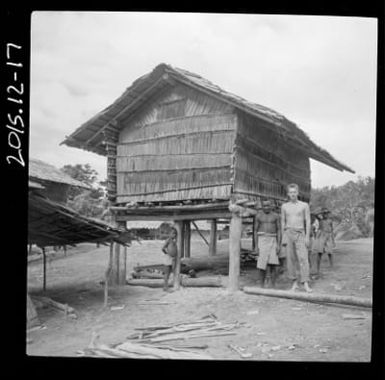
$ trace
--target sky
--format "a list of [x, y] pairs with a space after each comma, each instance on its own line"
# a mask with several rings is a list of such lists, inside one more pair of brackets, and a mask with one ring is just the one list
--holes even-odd
[[375, 176], [376, 73], [377, 69], [377, 20], [372, 18], [311, 16], [182, 13], [33, 12], [32, 17], [31, 45], [30, 157], [41, 159], [58, 167], [68, 164], [88, 163], [98, 171], [100, 180], [106, 179], [106, 157], [58, 144], [78, 127], [114, 101], [138, 78], [162, 62], [197, 73], [223, 88], [248, 100], [271, 108], [282, 114], [302, 128], [315, 143], [326, 149], [335, 157], [355, 170], [356, 174], [341, 172], [311, 159], [312, 187], [341, 185], [360, 176]]

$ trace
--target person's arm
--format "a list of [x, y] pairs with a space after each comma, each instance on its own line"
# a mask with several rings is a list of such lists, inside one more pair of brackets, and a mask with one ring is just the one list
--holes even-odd
[[306, 243], [307, 247], [309, 247], [310, 241], [310, 232], [311, 224], [310, 209], [308, 204], [306, 202], [304, 211], [305, 213], [305, 225], [306, 239]]
[[281, 245], [282, 237], [281, 225], [280, 221], [280, 217], [281, 216], [277, 215], [276, 223], [277, 233], [277, 242], [279, 247]]
[[162, 248], [163, 253], [167, 254], [167, 248], [170, 242], [171, 238], [169, 236], [165, 242], [165, 243]]

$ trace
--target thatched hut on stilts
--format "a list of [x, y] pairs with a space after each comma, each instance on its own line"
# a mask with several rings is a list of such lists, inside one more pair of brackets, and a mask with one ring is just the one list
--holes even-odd
[[[174, 221], [178, 230], [178, 264], [182, 256], [190, 254], [191, 221], [200, 220], [212, 220], [209, 253], [215, 256], [217, 220], [230, 220], [230, 233], [229, 290], [237, 290], [239, 286], [240, 258], [240, 245], [242, 222], [245, 218], [253, 218], [255, 211], [263, 198], [272, 199], [277, 205], [286, 199], [286, 184], [294, 182], [300, 186], [300, 199], [308, 201], [310, 196], [310, 157], [338, 170], [354, 172], [318, 146], [296, 125], [275, 111], [227, 92], [198, 75], [166, 64], [160, 64], [151, 72], [139, 78], [113, 103], [77, 129], [62, 142], [67, 145], [107, 156], [108, 193], [116, 223], [123, 225], [128, 221], [139, 220], [149, 220]], [[179, 277], [175, 276], [175, 285], [179, 288]]]

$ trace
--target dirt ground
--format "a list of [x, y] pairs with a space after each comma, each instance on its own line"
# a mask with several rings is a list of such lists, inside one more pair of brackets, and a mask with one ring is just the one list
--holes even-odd
[[[245, 326], [235, 329], [236, 335], [194, 339], [193, 343], [208, 344], [207, 353], [217, 360], [243, 360], [227, 346], [231, 343], [244, 347], [253, 357], [248, 360], [299, 361], [369, 361], [371, 356], [371, 310], [351, 307], [310, 303], [246, 294], [240, 291], [232, 295], [224, 288], [182, 288], [179, 292], [165, 293], [160, 289], [126, 286], [111, 290], [110, 306], [125, 306], [122, 310], [103, 309], [103, 289], [101, 285], [108, 260], [108, 247], [95, 248], [93, 244], [83, 244], [68, 251], [67, 257], [58, 257], [48, 260], [47, 290], [44, 295], [76, 308], [78, 319], [71, 319], [52, 309], [38, 309], [39, 319], [47, 328], [26, 333], [29, 342], [26, 349], [28, 355], [49, 356], [73, 356], [88, 345], [93, 331], [100, 335], [100, 342], [110, 344], [122, 342], [135, 328], [198, 319], [212, 312], [223, 322], [246, 322]], [[372, 239], [360, 239], [347, 242], [337, 242], [334, 268], [329, 268], [326, 256], [322, 263], [322, 277], [312, 282], [313, 292], [371, 297], [372, 289]], [[161, 241], [145, 241], [140, 245], [135, 242], [128, 250], [128, 274], [136, 264], [159, 264]], [[42, 295], [42, 262], [32, 262], [28, 268], [28, 287], [31, 295]], [[255, 268], [242, 271], [241, 285], [255, 285], [257, 276]], [[192, 256], [207, 255], [207, 247], [201, 240], [192, 240]], [[228, 240], [218, 241], [219, 254], [226, 253], [228, 246]], [[163, 305], [137, 304], [145, 300], [161, 300], [168, 303]], [[342, 314], [362, 314], [365, 319], [343, 319]], [[278, 287], [283, 289], [291, 286], [284, 276], [279, 279]], [[251, 242], [244, 240], [242, 245], [247, 248]], [[223, 284], [228, 279], [224, 275]]]

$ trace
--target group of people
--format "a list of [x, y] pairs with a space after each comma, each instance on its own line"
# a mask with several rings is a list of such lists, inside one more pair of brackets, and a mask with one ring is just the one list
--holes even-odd
[[[255, 216], [255, 251], [257, 255], [257, 267], [260, 272], [262, 284], [266, 288], [268, 277], [273, 287], [275, 287], [279, 269], [283, 270], [287, 269], [288, 278], [293, 281], [291, 290], [296, 290], [301, 282], [306, 293], [313, 291], [309, 285], [310, 275], [310, 269], [316, 268], [316, 275], [320, 273], [320, 266], [323, 254], [327, 252], [331, 266], [333, 265], [333, 250], [335, 246], [332, 220], [330, 218], [330, 213], [326, 208], [313, 213], [316, 220], [312, 223], [309, 205], [298, 199], [299, 189], [297, 184], [289, 184], [288, 189], [288, 201], [281, 206], [281, 214], [274, 212], [272, 203], [268, 200], [262, 201], [262, 211]], [[175, 258], [177, 254], [177, 230], [172, 227], [170, 235], [165, 242], [162, 248], [164, 255], [164, 291], [168, 289], [169, 277], [175, 266]]]
[[330, 217], [330, 212], [326, 209], [321, 209], [313, 214], [316, 220], [312, 223], [309, 205], [298, 199], [299, 189], [297, 184], [289, 184], [288, 189], [288, 201], [281, 206], [281, 214], [274, 212], [270, 200], [265, 200], [262, 204], [262, 211], [255, 217], [255, 250], [258, 255], [257, 266], [260, 272], [262, 286], [267, 287], [267, 277], [271, 279], [271, 284], [274, 288], [279, 269], [283, 270], [287, 269], [288, 278], [293, 281], [291, 290], [296, 290], [301, 282], [306, 293], [313, 291], [309, 285], [311, 269], [316, 271], [315, 275], [319, 275], [322, 256], [326, 252], [329, 257], [330, 265], [333, 266], [333, 250], [335, 245], [332, 221]]

